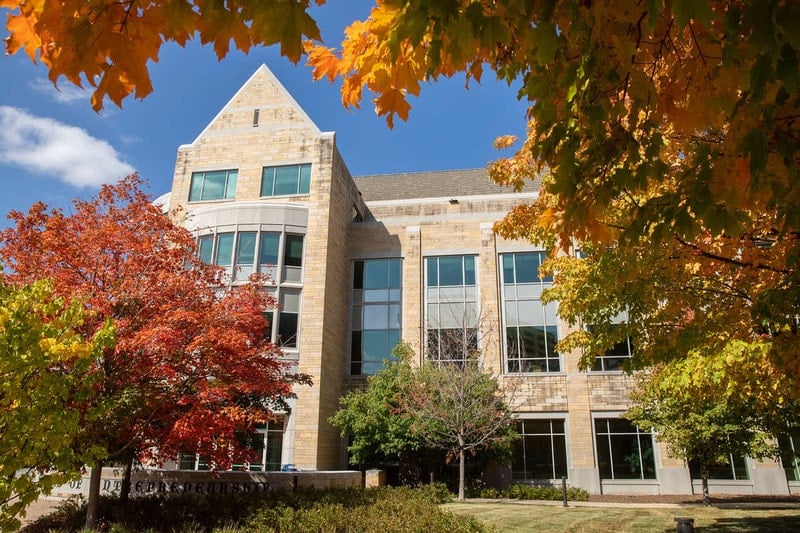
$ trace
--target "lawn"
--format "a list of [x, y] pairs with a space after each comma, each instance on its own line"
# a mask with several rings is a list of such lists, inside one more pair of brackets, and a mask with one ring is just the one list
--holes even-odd
[[621, 532], [676, 532], [675, 517], [685, 516], [694, 518], [695, 531], [704, 533], [717, 532], [756, 532], [767, 531], [772, 533], [800, 531], [800, 508], [783, 509], [702, 507], [694, 505], [668, 508], [646, 507], [627, 508], [623, 507], [595, 507], [571, 506], [567, 508], [526, 502], [502, 502], [469, 501], [461, 503], [455, 502], [442, 506], [447, 510], [459, 514], [470, 515], [495, 528], [497, 533], [530, 532], [556, 532], [605, 533], [610, 531]]

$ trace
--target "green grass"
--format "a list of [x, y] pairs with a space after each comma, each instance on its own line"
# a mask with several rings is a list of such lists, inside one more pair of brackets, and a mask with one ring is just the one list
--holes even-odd
[[695, 506], [686, 506], [667, 508], [584, 507], [572, 506], [565, 508], [559, 506], [510, 502], [455, 502], [443, 505], [444, 509], [455, 513], [472, 516], [495, 529], [497, 533], [528, 532], [532, 531], [545, 532], [605, 533], [610, 531], [621, 532], [676, 532], [675, 517], [684, 516], [694, 518], [695, 532], [702, 533], [742, 532], [761, 532], [780, 533], [800, 530], [800, 509], [736, 509]]

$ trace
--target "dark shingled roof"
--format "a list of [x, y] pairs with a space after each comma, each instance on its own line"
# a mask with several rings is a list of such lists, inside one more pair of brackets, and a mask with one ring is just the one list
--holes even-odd
[[[467, 169], [463, 170], [453, 170], [374, 175], [353, 178], [365, 202], [423, 198], [436, 198], [513, 193], [513, 188], [499, 186], [489, 178], [486, 169]], [[536, 183], [527, 184], [523, 191], [528, 192], [536, 191], [538, 184], [538, 179]]]

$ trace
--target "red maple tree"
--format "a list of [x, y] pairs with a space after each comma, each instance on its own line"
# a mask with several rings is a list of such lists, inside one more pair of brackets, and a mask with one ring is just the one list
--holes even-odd
[[53, 280], [55, 294], [80, 299], [95, 312], [92, 322], [84, 324], [86, 335], [91, 335], [109, 319], [116, 328], [117, 345], [97, 361], [93, 371], [101, 374], [99, 401], [106, 403], [103, 418], [85, 421], [85, 442], [107, 448], [109, 461], [135, 459], [158, 463], [184, 452], [200, 453], [214, 467], [226, 469], [251, 457], [241, 437], [275, 417], [272, 411], [292, 395], [293, 383], [310, 383], [306, 376], [291, 374], [279, 348], [266, 339], [267, 322], [262, 311], [275, 305], [260, 279], [234, 288], [222, 283], [221, 269], [198, 260], [194, 239], [188, 231], [175, 225], [142, 191], [143, 181], [134, 174], [113, 185], [104, 185], [96, 197], [88, 201], [74, 200], [72, 215], [37, 202], [27, 213], [12, 212], [8, 215], [15, 225], [0, 232], [0, 259], [5, 267], [5, 282], [18, 285], [46, 278]]

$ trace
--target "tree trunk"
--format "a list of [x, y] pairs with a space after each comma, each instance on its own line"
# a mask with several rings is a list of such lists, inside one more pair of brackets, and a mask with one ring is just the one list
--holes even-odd
[[703, 503], [704, 506], [710, 506], [710, 501], [708, 483], [708, 473], [707, 471], [703, 466], [701, 476], [702, 483]]
[[125, 467], [124, 468], [123, 477], [120, 488], [120, 501], [123, 506], [128, 503], [131, 486], [131, 477], [132, 469], [134, 458], [132, 453], [130, 457], [126, 459]]
[[459, 501], [463, 501], [465, 498], [465, 456], [464, 449], [460, 447], [459, 452], [459, 476], [458, 499]]
[[102, 461], [97, 461], [91, 468], [91, 473], [87, 509], [85, 529], [93, 531], [97, 529], [98, 519], [99, 497], [103, 465]]

